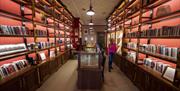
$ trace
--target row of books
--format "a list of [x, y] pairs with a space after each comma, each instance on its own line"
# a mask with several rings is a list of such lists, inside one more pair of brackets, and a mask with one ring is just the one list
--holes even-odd
[[127, 59], [133, 62], [137, 61], [136, 60], [136, 52], [128, 51], [126, 57]]
[[[21, 35], [28, 36], [26, 35], [33, 36], [34, 36], [34, 31], [33, 30], [29, 30], [27, 27], [21, 26], [12, 26], [4, 25], [0, 25], [0, 35]], [[37, 29], [35, 30], [38, 37], [39, 36], [47, 36], [47, 31], [43, 30], [39, 30]]]
[[44, 3], [40, 1], [37, 5], [37, 9], [38, 8], [51, 15], [55, 15], [53, 16], [57, 18], [55, 19], [62, 19], [61, 14], [56, 13], [58, 12], [54, 12], [54, 10], [50, 7], [48, 5], [44, 5]]
[[[161, 73], [163, 73], [164, 72], [166, 67], [171, 66], [169, 64], [165, 63], [164, 63], [161, 61], [156, 60], [151, 58], [144, 58], [143, 63], [145, 66], [152, 68], [152, 69], [157, 71]], [[126, 58], [131, 61], [135, 62], [136, 58], [136, 53], [134, 52], [128, 51], [130, 52], [127, 52]]]
[[27, 27], [19, 26], [12, 26], [4, 25], [0, 25], [0, 35], [27, 35], [32, 32], [28, 31], [28, 28]]
[[38, 48], [41, 49], [47, 48], [55, 46], [55, 43], [53, 42], [38, 42]]
[[20, 52], [28, 50], [27, 49], [24, 43], [20, 43], [22, 44], [12, 44], [0, 45], [0, 56], [13, 53]]
[[161, 73], [163, 78], [164, 78], [172, 82], [174, 81], [175, 73], [176, 70], [172, 67], [171, 66], [170, 64], [164, 63], [160, 61], [150, 58], [144, 58], [144, 60], [143, 61], [145, 66], [150, 68], [156, 71]]
[[152, 29], [150, 29], [142, 31], [140, 35], [142, 36], [140, 37], [147, 37], [145, 36], [150, 37], [159, 37], [157, 36], [164, 37], [176, 37], [180, 36], [180, 25], [176, 25], [178, 26], [164, 26], [160, 28]]
[[58, 44], [62, 44], [64, 42], [60, 39], [58, 40], [57, 41]]
[[12, 74], [13, 73], [17, 72], [23, 68], [27, 67], [29, 64], [27, 60], [23, 59], [24, 60], [20, 60], [10, 63], [4, 64], [0, 66], [0, 79], [2, 79]]
[[129, 33], [127, 33], [126, 32], [125, 37], [131, 38], [132, 37], [138, 37], [138, 32], [133, 32]]
[[[37, 48], [39, 49], [43, 49], [55, 46], [55, 43], [53, 42], [37, 42]], [[35, 48], [36, 44], [34, 42], [32, 43], [27, 44], [27, 49], [30, 51], [35, 50]]]
[[127, 42], [129, 43], [125, 43], [125, 47], [133, 49], [137, 49], [137, 43], [133, 42]]
[[39, 30], [37, 29], [35, 30], [37, 35], [40, 36], [47, 36], [47, 31], [43, 30]]
[[139, 48], [141, 51], [148, 52], [156, 54], [159, 54], [170, 57], [177, 59], [178, 53], [180, 49], [180, 48], [172, 47], [167, 47], [166, 45], [162, 45], [148, 44], [140, 44], [140, 47]]
[[161, 73], [163, 73], [166, 67], [169, 66], [170, 66], [170, 65], [157, 60], [150, 58], [144, 58], [144, 60], [143, 61], [145, 66], [152, 68], [152, 69], [157, 71]]
[[127, 37], [179, 37], [180, 35], [180, 25], [176, 25], [178, 26], [164, 26], [161, 28], [150, 29], [141, 31], [140, 33], [138, 32], [134, 32], [128, 33], [124, 36]]

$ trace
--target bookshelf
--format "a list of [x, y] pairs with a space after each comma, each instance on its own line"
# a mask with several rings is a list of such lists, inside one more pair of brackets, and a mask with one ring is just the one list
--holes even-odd
[[[180, 44], [178, 43], [180, 35], [179, 32], [179, 23], [180, 25], [179, 18], [180, 14], [178, 4], [179, 0], [125, 0], [120, 4], [108, 18], [109, 32], [108, 30], [107, 37], [111, 32], [115, 32], [116, 35], [116, 43], [119, 38], [117, 36], [121, 34], [119, 32], [120, 30], [123, 34], [122, 42], [121, 55], [118, 51], [114, 59], [115, 62], [119, 67], [131, 80], [138, 87], [143, 91], [160, 91], [163, 89], [157, 89], [160, 87], [168, 89], [167, 91], [178, 91], [180, 86], [180, 82], [178, 74], [180, 73], [179, 68], [180, 70], [179, 53], [179, 48]], [[167, 70], [163, 70], [163, 72], [159, 72], [153, 69], [152, 65], [145, 64], [147, 58], [151, 60], [150, 63], [155, 64], [159, 62], [168, 65], [167, 67], [172, 67], [175, 71], [173, 81], [170, 81], [164, 78], [164, 72]], [[157, 47], [162, 46], [167, 47], [162, 50]], [[157, 83], [162, 85], [150, 85], [155, 83]], [[134, 45], [127, 46], [130, 43], [134, 43]], [[170, 57], [175, 54], [176, 58]], [[114, 26], [116, 29], [113, 31]], [[109, 41], [107, 38], [107, 44]], [[145, 44], [147, 46], [141, 46]], [[175, 52], [173, 50], [177, 50]]]
[[[70, 35], [74, 27], [72, 27], [74, 18], [70, 12], [64, 6], [61, 1], [55, 0], [8, 0], [6, 1], [0, 0], [0, 46], [7, 45], [11, 45], [15, 46], [19, 44], [25, 45], [25, 49], [24, 51], [12, 52], [12, 47], [8, 47], [10, 48], [12, 53], [8, 53], [4, 52], [6, 54], [0, 55], [0, 68], [6, 64], [12, 64], [13, 62], [25, 59], [28, 61], [30, 60], [26, 58], [32, 58], [30, 64], [22, 69], [13, 72], [5, 76], [0, 76], [0, 90], [4, 91], [5, 90], [22, 91], [20, 90], [29, 91], [33, 91], [47, 79], [47, 78], [67, 61], [69, 57], [72, 43], [71, 44], [72, 39]], [[44, 53], [45, 57], [45, 60], [41, 60], [41, 56], [40, 53]], [[13, 86], [13, 84], [17, 84], [17, 86]], [[17, 49], [18, 51], [18, 46]]]

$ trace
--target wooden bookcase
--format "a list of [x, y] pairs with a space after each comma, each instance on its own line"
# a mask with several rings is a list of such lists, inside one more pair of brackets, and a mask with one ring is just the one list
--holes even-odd
[[[35, 61], [36, 63], [27, 67], [4, 78], [0, 80], [0, 91], [34, 91], [53, 73], [66, 62], [69, 58], [71, 47], [71, 32], [73, 29], [72, 25], [73, 23], [74, 18], [70, 12], [64, 6], [61, 1], [57, 0], [11, 0], [3, 1], [5, 0], [0, 0], [0, 25], [19, 26], [29, 27], [27, 28], [31, 29], [27, 31], [33, 31], [33, 35], [10, 35], [0, 34], [0, 45], [6, 44], [10, 44], [25, 43], [23, 44], [31, 43], [35, 43], [34, 48], [34, 50], [28, 50], [23, 52], [19, 52], [0, 56], [0, 65], [1, 65], [22, 59], [26, 59], [26, 56], [32, 57]], [[53, 43], [53, 45], [49, 47], [39, 49], [38, 46], [38, 42], [48, 42]], [[46, 60], [41, 61], [38, 55], [39, 52], [44, 52], [46, 56]], [[47, 35], [39, 35], [37, 34], [38, 30], [45, 31], [47, 32]], [[55, 57], [50, 57], [50, 51], [54, 51], [55, 53]], [[58, 43], [59, 40], [62, 40], [62, 43]]]
[[[141, 44], [146, 44], [165, 45], [169, 47], [175, 47], [179, 48], [180, 45], [179, 40], [180, 35], [176, 36], [144, 36], [143, 37], [142, 32], [149, 29], [162, 28], [162, 26], [176, 26], [180, 24], [179, 20], [180, 12], [179, 13], [180, 8], [176, 3], [180, 2], [178, 0], [125, 0], [119, 5], [109, 17], [107, 21], [109, 22], [108, 27], [109, 25], [109, 30], [107, 34], [109, 34], [107, 36], [114, 32], [116, 36], [118, 31], [122, 31], [123, 32], [122, 53], [123, 54], [116, 54], [114, 61], [115, 63], [127, 76], [141, 91], [163, 91], [161, 90], [170, 91], [179, 91], [180, 89], [180, 81], [179, 77], [180, 71], [180, 54], [178, 51], [177, 59], [171, 58], [167, 56], [162, 55], [149, 52], [145, 52], [139, 49]], [[138, 62], [144, 59], [142, 58], [152, 58], [157, 60], [161, 62], [167, 63], [168, 65], [173, 66], [176, 70], [174, 80], [175, 81], [171, 82], [163, 78], [161, 73], [158, 72], [149, 67], [148, 67], [143, 64]], [[167, 6], [171, 8], [169, 12], [167, 14], [163, 14], [158, 16], [157, 13], [159, 7], [165, 7], [163, 6]], [[136, 54], [135, 61], [130, 60], [125, 56], [127, 56], [127, 52], [135, 52]], [[138, 44], [137, 45], [136, 49], [130, 48], [123, 44], [131, 42]], [[125, 34], [129, 33], [132, 33], [135, 32], [137, 36], [128, 36]], [[145, 4], [146, 1], [150, 3]], [[109, 40], [107, 38], [107, 44]], [[117, 37], [114, 38], [117, 40]]]

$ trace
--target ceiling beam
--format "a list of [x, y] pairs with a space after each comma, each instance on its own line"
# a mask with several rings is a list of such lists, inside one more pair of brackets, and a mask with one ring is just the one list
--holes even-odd
[[66, 5], [60, 0], [57, 0], [65, 9], [73, 18], [75, 18], [72, 13], [68, 10]]
[[121, 0], [115, 7], [113, 10], [106, 19], [107, 21], [108, 19], [114, 12], [122, 3], [124, 0]]

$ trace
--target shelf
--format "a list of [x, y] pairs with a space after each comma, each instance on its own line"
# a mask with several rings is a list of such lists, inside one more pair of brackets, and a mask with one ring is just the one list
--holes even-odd
[[134, 49], [125, 47], [123, 48], [133, 51], [137, 52], [136, 51], [138, 50]]
[[178, 89], [178, 88], [174, 86], [172, 82], [167, 81], [166, 79], [162, 78], [162, 75], [158, 72], [154, 70], [151, 68], [147, 67], [143, 65], [136, 65], [141, 69], [142, 69], [146, 72], [153, 76], [154, 77], [155, 77], [167, 84], [171, 86], [176, 89], [177, 89], [177, 91], [178, 91]]
[[[22, 21], [22, 16], [12, 13], [5, 11], [0, 9], [0, 16], [7, 17], [14, 20], [21, 21]], [[39, 25], [50, 28], [55, 28], [53, 26], [46, 24], [42, 23], [44, 22], [34, 21], [35, 24]], [[28, 18], [23, 17], [25, 22], [31, 22], [32, 24], [32, 20]], [[2, 13], [3, 13], [3, 14], [2, 15]]]
[[[154, 8], [168, 2], [172, 0], [155, 0], [154, 2], [148, 5], [143, 7], [144, 11], [143, 9], [143, 13], [147, 12], [148, 10], [145, 9], [149, 9]], [[135, 17], [139, 15], [140, 14], [139, 10], [137, 10], [133, 12], [128, 16], [126, 18], [130, 19]], [[134, 4], [136, 0], [132, 0], [134, 1], [131, 1], [130, 6], [133, 2]], [[113, 20], [111, 21], [114, 21], [114, 17]], [[125, 7], [126, 8], [128, 5]], [[121, 12], [123, 11], [122, 9]], [[118, 14], [118, 16], [119, 16], [119, 15]], [[168, 15], [167, 14], [167, 16], [168, 16]], [[156, 18], [155, 17], [155, 19], [156, 19]]]
[[156, 71], [151, 68], [145, 66], [141, 64], [141, 65], [136, 64], [126, 58], [125, 58], [121, 56], [119, 57], [121, 57], [127, 61], [133, 64], [139, 68], [143, 70], [147, 73], [158, 79], [171, 86], [176, 89], [179, 89], [173, 85], [173, 83], [163, 78], [162, 79], [162, 74], [161, 73]]
[[[146, 5], [144, 4], [141, 8], [140, 4], [142, 3], [138, 2], [142, 0], [130, 0], [133, 2], [129, 3], [126, 3], [126, 5], [120, 9], [116, 9], [114, 12], [108, 19], [113, 19], [109, 23], [111, 24], [110, 28], [113, 28], [115, 24], [116, 25], [122, 25], [122, 29], [125, 33], [126, 35], [136, 35], [136, 37], [134, 36], [131, 37], [123, 36], [124, 40], [124, 43], [127, 39], [127, 41], [131, 41], [131, 39], [136, 41], [139, 45], [140, 41], [145, 39], [145, 42], [150, 43], [152, 38], [152, 40], [156, 39], [160, 42], [158, 43], [163, 43], [162, 39], [166, 39], [167, 40], [172, 41], [180, 39], [180, 35], [179, 37], [177, 33], [175, 36], [175, 33], [171, 33], [171, 35], [166, 35], [167, 31], [160, 30], [160, 32], [162, 32], [165, 34], [158, 34], [162, 36], [144, 36], [142, 35], [155, 35], [156, 31], [152, 32], [152, 34], [150, 34], [151, 30], [147, 31], [148, 34], [145, 33], [147, 32], [143, 32], [142, 28], [146, 28], [151, 27], [152, 30], [155, 30], [155, 28], [161, 27], [165, 25], [170, 27], [171, 29], [170, 25], [176, 26], [178, 25], [177, 21], [180, 17], [180, 12], [179, 8], [175, 7], [173, 9], [170, 13], [162, 15], [157, 16], [157, 14], [155, 14], [159, 8], [159, 7], [164, 6], [171, 3], [172, 4], [177, 5], [176, 1], [170, 0], [154, 0]], [[117, 63], [124, 72], [128, 74], [128, 75], [131, 80], [135, 80], [133, 76], [135, 76], [136, 79], [137, 77], [137, 81], [135, 84], [137, 83], [138, 87], [144, 89], [144, 90], [150, 87], [151, 87], [151, 85], [147, 86], [141, 85], [148, 82], [149, 82], [149, 76], [150, 77], [154, 78], [151, 80], [158, 80], [158, 82], [162, 82], [164, 84], [168, 84], [164, 86], [170, 87], [169, 86], [176, 90], [179, 91], [179, 88], [175, 86], [176, 84], [180, 82], [178, 78], [177, 71], [178, 73], [177, 69], [179, 69], [179, 66], [177, 66], [176, 71], [174, 80], [175, 84], [174, 83], [167, 80], [162, 77], [161, 73], [158, 72], [144, 65], [140, 65], [138, 64], [143, 64], [142, 61], [140, 62], [136, 60], [137, 63], [134, 63], [134, 61], [129, 60], [124, 56], [120, 57], [125, 60], [127, 60], [121, 63], [117, 62]], [[130, 51], [132, 51], [136, 53], [136, 55], [137, 59], [141, 59], [143, 57], [147, 57], [156, 59], [167, 64], [172, 64], [174, 68], [175, 65], [179, 65], [179, 55], [178, 58], [173, 57], [164, 55], [159, 53], [154, 53], [140, 50], [138, 45], [137, 49], [128, 48], [124, 47], [123, 48], [125, 52]], [[132, 70], [134, 67], [140, 69], [136, 71], [139, 71], [144, 73], [139, 75], [133, 73], [129, 73], [126, 71], [130, 71], [135, 72]], [[148, 79], [145, 78], [147, 81], [140, 82], [141, 80], [141, 76], [145, 74], [147, 74], [148, 78]], [[128, 67], [132, 65], [131, 62], [132, 63], [134, 64], [131, 68], [130, 70], [126, 70], [127, 68]], [[137, 22], [132, 25], [133, 22], [128, 25], [128, 23], [132, 21], [130, 20], [134, 21], [135, 20]], [[174, 22], [174, 23], [169, 25], [166, 23], [170, 21], [171, 22], [175, 21]], [[130, 64], [129, 66], [126, 65], [123, 67], [124, 62]], [[134, 31], [134, 29], [139, 30], [138, 32]], [[138, 7], [140, 6], [140, 8], [135, 8], [133, 7]], [[108, 32], [110, 35], [112, 31]], [[136, 6], [137, 2], [139, 6]], [[128, 34], [131, 32], [133, 32], [132, 34]], [[158, 26], [159, 22], [161, 24]], [[133, 30], [131, 31], [129, 32], [129, 30]], [[175, 45], [173, 46], [177, 46], [179, 45]], [[160, 87], [159, 89], [156, 90], [160, 90]], [[174, 30], [173, 27], [172, 30]], [[150, 81], [150, 82], [154, 82], [152, 81]], [[155, 84], [154, 87], [156, 87]], [[151, 12], [152, 9], [152, 14]], [[107, 42], [108, 44], [108, 39]], [[122, 53], [125, 54], [127, 53]]]
[[146, 54], [150, 56], [154, 57], [168, 61], [172, 63], [177, 63], [177, 60], [174, 58], [173, 58], [159, 54], [156, 53], [156, 54], [148, 52], [138, 51], [141, 53]]
[[24, 51], [26, 52], [21, 52], [10, 54], [5, 55], [1, 57], [0, 56], [0, 61], [6, 60], [11, 58], [15, 58], [16, 57], [26, 55], [34, 52], [36, 51]]
[[15, 72], [6, 77], [1, 80], [0, 81], [0, 85], [2, 85], [6, 83], [7, 82], [11, 81], [11, 80], [20, 76], [27, 72], [40, 66], [45, 63], [50, 62], [48, 61], [52, 61], [57, 57], [61, 56], [63, 54], [60, 54], [55, 57], [53, 58], [48, 58], [44, 61], [42, 61], [42, 62], [38, 64], [33, 66], [29, 65], [27, 67], [23, 68], [17, 72]]
[[[160, 16], [161, 17], [156, 17], [152, 19], [148, 20], [142, 22], [142, 25], [151, 24], [163, 21], [164, 20], [166, 20], [174, 18], [178, 18], [180, 15], [180, 10], [173, 12], [166, 15]], [[139, 24], [138, 22], [137, 24], [131, 25], [127, 27], [124, 27], [128, 29], [133, 28], [137, 28]], [[128, 21], [127, 19], [126, 21]]]
[[175, 11], [171, 13], [158, 17], [156, 17], [147, 21], [142, 22], [143, 24], [147, 24], [160, 22], [164, 20], [175, 18], [179, 17], [180, 15], [180, 10], [176, 11]]
[[123, 37], [127, 39], [127, 38], [132, 39], [139, 39], [136, 37]]
[[[117, 14], [118, 16], [122, 11], [123, 13], [124, 9], [128, 8], [131, 4], [135, 3], [136, 0], [133, 0], [125, 4], [125, 6], [120, 10], [119, 11]], [[112, 22], [114, 19], [113, 17]]]
[[161, 5], [170, 1], [172, 0], [154, 0], [154, 2], [153, 3], [143, 7], [146, 9], [151, 9]]
[[51, 47], [41, 49], [37, 49], [37, 51], [42, 51], [46, 50], [57, 47], [55, 46]]
[[[177, 61], [175, 58], [173, 58], [159, 54], [156, 53], [156, 54], [148, 52], [144, 52], [139, 50], [139, 53], [145, 54], [150, 56], [164, 60], [169, 61], [167, 62], [175, 63], [176, 65]], [[137, 52], [137, 50], [135, 49], [130, 49], [132, 48], [123, 47], [129, 50]]]
[[[55, 7], [59, 12], [59, 14], [61, 14], [68, 19], [70, 19], [68, 16], [58, 9], [64, 9], [62, 5], [56, 0], [55, 1]], [[46, 0], [39, 0], [42, 2], [47, 5], [47, 6], [52, 7], [51, 5], [53, 4], [51, 3]]]
[[34, 36], [22, 35], [1, 35], [0, 33], [0, 37], [34, 37]]
[[[49, 31], [47, 30], [49, 28], [50, 33], [52, 29], [52, 31], [65, 31], [65, 30], [66, 29], [59, 28], [59, 23], [60, 23], [66, 26], [70, 27], [70, 29], [67, 29], [66, 31], [69, 32], [70, 32], [71, 27], [73, 16], [71, 16], [70, 12], [68, 12], [63, 8], [66, 6], [61, 6], [61, 1], [55, 0], [34, 0], [36, 4], [35, 5], [35, 10], [31, 2], [33, 1], [31, 0], [11, 0], [7, 2], [9, 2], [17, 4], [17, 9], [21, 9], [20, 8], [22, 4], [25, 8], [23, 9], [24, 13], [19, 10], [21, 12], [12, 13], [11, 11], [7, 10], [0, 9], [0, 16], [1, 16], [6, 19], [10, 19], [14, 21], [13, 23], [17, 23], [18, 20], [18, 25], [21, 26], [21, 24], [27, 26], [25, 25], [29, 26], [34, 29], [35, 28], [39, 26], [41, 26], [39, 28], [43, 27], [45, 31]], [[43, 52], [45, 50], [49, 52], [48, 50], [56, 50], [56, 45], [51, 47], [42, 49], [35, 48], [34, 50], [30, 51], [28, 50], [4, 55], [0, 56], [0, 61], [6, 61], [13, 58], [17, 58], [21, 57], [25, 58], [26, 55], [33, 54], [33, 55], [36, 59], [38, 57], [36, 54], [41, 51]], [[43, 62], [41, 63], [33, 66], [29, 66], [22, 69], [16, 72], [14, 72], [8, 76], [2, 79], [0, 79], [0, 86], [1, 84], [4, 88], [4, 85], [8, 85], [5, 83], [8, 83], [17, 78], [20, 80], [19, 77], [22, 78], [24, 77], [24, 74], [31, 70], [39, 72], [39, 70], [36, 70], [37, 67], [48, 62]], [[49, 37], [55, 39], [52, 41], [56, 40], [56, 37], [65, 37], [63, 36], [57, 36], [58, 34], [56, 33], [57, 34], [53, 36], [49, 36], [49, 34], [41, 36], [37, 35], [6, 35], [0, 34], [0, 38], [6, 37], [11, 38], [18, 37], [18, 41], [20, 37], [21, 38], [31, 38], [31, 37], [35, 39], [30, 40], [34, 42], [37, 44], [37, 41], [49, 41], [52, 39], [49, 40]], [[52, 58], [48, 58], [48, 56], [46, 61], [54, 61], [50, 65], [53, 66], [51, 69], [57, 68], [57, 62], [59, 66], [61, 59], [55, 60], [53, 60], [68, 51], [66, 49], [65, 52], [61, 52], [61, 54], [56, 54], [57, 56]], [[46, 2], [47, 5], [49, 2], [50, 1], [55, 1], [56, 4], [53, 7], [54, 4], [49, 4], [50, 8], [54, 8], [58, 11], [55, 11], [51, 12], [51, 10], [47, 10], [47, 11], [43, 8], [41, 6], [45, 5], [43, 4], [40, 6], [39, 2], [42, 2], [40, 1]], [[45, 15], [48, 19], [52, 20], [54, 22], [50, 22], [50, 24], [46, 24], [42, 19], [40, 20], [38, 20], [42, 17], [35, 17], [31, 14], [33, 13], [34, 10], [36, 15], [37, 14]], [[27, 7], [30, 11], [29, 13], [25, 11]], [[20, 88], [22, 88], [22, 84], [19, 85], [21, 85]], [[36, 39], [38, 38], [43, 38], [41, 39]], [[48, 38], [48, 40], [44, 39], [47, 38]], [[47, 66], [49, 67], [49, 63]], [[40, 85], [39, 83], [38, 81], [38, 85]], [[68, 35], [66, 38], [69, 37]], [[48, 73], [49, 75], [49, 72], [45, 72]], [[56, 32], [52, 33], [54, 34]], [[57, 43], [57, 41], [54, 42]], [[31, 72], [31, 73], [35, 74], [32, 72]], [[43, 73], [42, 74], [44, 77]], [[41, 80], [40, 78], [39, 81]], [[27, 83], [30, 84], [32, 83]], [[63, 20], [62, 18], [63, 16]]]
[[[35, 36], [29, 35], [1, 35], [0, 33], [0, 37], [35, 37]], [[48, 36], [36, 36], [37, 38], [48, 38]], [[51, 36], [53, 37], [49, 37], [51, 38], [55, 38], [55, 36]]]
[[18, 15], [5, 11], [1, 9], [0, 10], [0, 16], [6, 17], [14, 20], [21, 21], [22, 21], [22, 19], [20, 15]]
[[34, 66], [30, 66], [30, 65], [22, 69], [17, 72], [15, 72], [4, 78], [5, 79], [0, 80], [0, 85], [6, 84], [5, 83], [10, 81], [11, 80], [22, 75], [30, 70], [31, 70], [35, 68]]
[[39, 62], [41, 63], [37, 64], [38, 67], [50, 61], [56, 60], [54, 59], [58, 56], [54, 57], [51, 57], [53, 58], [47, 57], [45, 60], [41, 61]]
[[[37, 3], [35, 6], [35, 9], [37, 12], [45, 14], [46, 16], [52, 19], [54, 18], [52, 17], [53, 15], [46, 11], [39, 9], [41, 8], [37, 6]], [[21, 4], [28, 5], [27, 8], [31, 9], [32, 11], [32, 9], [31, 5], [28, 4], [31, 4], [31, 2], [27, 2], [20, 0], [22, 1], [16, 0], [12, 0], [15, 2], [19, 4]], [[55, 17], [55, 21], [60, 22], [64, 22], [62, 21], [57, 19], [59, 18]]]
[[125, 37], [123, 38], [128, 38], [139, 39], [137, 38], [144, 39], [149, 39], [147, 38], [152, 39], [180, 39], [180, 36], [159, 36], [155, 37], [151, 36], [152, 37]]

